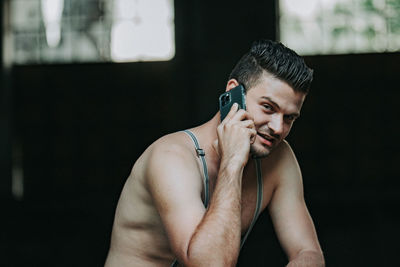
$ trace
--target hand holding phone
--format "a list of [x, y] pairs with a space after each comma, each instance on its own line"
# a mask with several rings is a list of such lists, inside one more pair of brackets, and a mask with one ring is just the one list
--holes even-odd
[[[244, 85], [239, 85], [220, 95], [219, 99], [221, 123], [217, 128], [217, 132], [218, 138], [215, 145], [217, 152], [221, 157], [226, 159], [227, 161], [235, 166], [243, 166], [247, 163], [250, 151], [250, 146], [254, 141], [256, 136], [256, 132], [253, 117], [246, 111], [245, 90]], [[237, 109], [232, 107], [235, 103], [238, 105]], [[243, 109], [245, 111], [240, 111], [239, 109]]]
[[220, 95], [219, 100], [219, 104], [221, 119], [222, 122], [226, 116], [229, 112], [233, 104], [233, 103], [237, 103], [239, 105], [239, 109], [246, 109], [245, 93], [245, 89], [243, 85], [239, 84], [239, 85], [228, 91]]

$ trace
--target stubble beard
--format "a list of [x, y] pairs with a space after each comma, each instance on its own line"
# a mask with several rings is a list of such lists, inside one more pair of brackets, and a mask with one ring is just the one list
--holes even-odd
[[263, 145], [262, 148], [258, 148], [256, 144], [251, 144], [250, 149], [250, 153], [253, 158], [264, 158], [270, 155], [270, 154], [273, 149], [272, 147], [270, 148], [265, 148]]

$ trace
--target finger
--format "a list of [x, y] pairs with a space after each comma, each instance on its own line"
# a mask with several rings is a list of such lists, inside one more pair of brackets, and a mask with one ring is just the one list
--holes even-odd
[[219, 151], [219, 147], [218, 140], [217, 138], [212, 144], [212, 145], [214, 148], [214, 149], [219, 157], [220, 154]]
[[242, 121], [245, 120], [250, 120], [254, 121], [253, 116], [247, 111], [243, 109], [240, 109], [233, 115], [232, 120]]
[[246, 110], [247, 119], [250, 120], [254, 121], [254, 116], [250, 113], [247, 111]]
[[255, 129], [255, 126], [254, 121], [250, 120], [242, 120], [244, 121], [240, 121], [239, 124], [241, 126], [246, 128]]
[[234, 102], [229, 112], [226, 116], [224, 120], [222, 121], [225, 122], [231, 120], [232, 118], [236, 113], [238, 109], [238, 105], [235, 101], [235, 104]]
[[250, 128], [250, 143], [253, 144], [255, 142], [257, 134], [256, 130], [252, 128], [251, 130]]
[[242, 129], [246, 131], [250, 138], [252, 142], [253, 143], [257, 134], [257, 132], [253, 121], [249, 120], [244, 120], [246, 121], [240, 121], [235, 123], [235, 126]]

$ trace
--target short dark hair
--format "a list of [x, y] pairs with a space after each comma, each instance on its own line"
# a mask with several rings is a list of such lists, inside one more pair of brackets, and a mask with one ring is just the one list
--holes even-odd
[[313, 70], [306, 65], [303, 58], [301, 57], [295, 52], [281, 43], [270, 40], [262, 39], [253, 43], [249, 52], [246, 53], [239, 61], [231, 72], [229, 79], [235, 79], [240, 83], [244, 85], [247, 91], [251, 87], [255, 86], [264, 71], [285, 82], [292, 87], [295, 91], [302, 92], [307, 94], [313, 79]]

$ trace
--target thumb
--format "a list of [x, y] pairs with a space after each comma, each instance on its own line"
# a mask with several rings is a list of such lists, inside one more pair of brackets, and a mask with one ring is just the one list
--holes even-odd
[[216, 139], [212, 144], [212, 145], [218, 156], [220, 156], [219, 146], [218, 143], [218, 139]]

